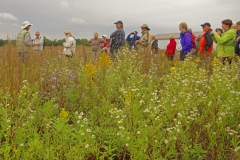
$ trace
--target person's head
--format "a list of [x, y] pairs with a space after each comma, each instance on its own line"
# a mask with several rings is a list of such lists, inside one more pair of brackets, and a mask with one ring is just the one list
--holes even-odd
[[232, 21], [230, 19], [226, 19], [222, 21], [222, 28], [225, 32], [226, 31], [230, 29], [232, 25]]
[[137, 31], [134, 32], [137, 36], [138, 32]]
[[123, 28], [123, 22], [122, 21], [118, 21], [113, 24], [116, 24], [116, 28], [119, 29]]
[[24, 29], [28, 31], [30, 30], [30, 27], [34, 24], [32, 24], [28, 21], [24, 21], [22, 24], [21, 30], [22, 29]]
[[186, 23], [184, 22], [183, 22], [179, 24], [179, 29], [181, 32], [185, 32], [186, 31], [188, 27]]
[[198, 37], [197, 38], [201, 39], [202, 38], [202, 34], [198, 34]]
[[152, 35], [152, 40], [155, 40], [156, 39], [155, 35]]
[[215, 30], [219, 36], [220, 35], [224, 32], [223, 31], [221, 28], [216, 28]]
[[141, 27], [142, 32], [147, 31], [151, 30], [150, 29], [147, 24], [143, 24]]
[[37, 39], [38, 38], [40, 37], [40, 32], [38, 30], [35, 34]]
[[108, 36], [104, 35], [101, 37], [105, 40], [108, 38], [106, 37]]
[[236, 29], [236, 22], [234, 21], [232, 21], [232, 26], [230, 27]]
[[192, 29], [190, 28], [186, 29], [192, 33]]
[[169, 37], [170, 40], [175, 39], [175, 35], [174, 34], [170, 34]]
[[72, 35], [71, 31], [69, 30], [68, 30], [64, 32], [66, 36], [67, 37], [71, 37]]
[[236, 27], [237, 31], [240, 31], [240, 21], [239, 21], [236, 23]]
[[208, 31], [211, 27], [210, 23], [207, 22], [201, 25], [204, 32]]
[[94, 34], [94, 38], [97, 39], [98, 37], [98, 33], [96, 31]]

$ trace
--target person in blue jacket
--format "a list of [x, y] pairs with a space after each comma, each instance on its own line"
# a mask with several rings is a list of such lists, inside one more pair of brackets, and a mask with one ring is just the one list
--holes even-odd
[[183, 60], [187, 57], [185, 56], [190, 53], [192, 48], [193, 48], [193, 46], [191, 34], [187, 29], [188, 27], [186, 23], [184, 22], [183, 22], [179, 24], [179, 30], [181, 31], [180, 36], [180, 40], [181, 38], [180, 42], [182, 47], [182, 50], [180, 52], [180, 60], [183, 61], [185, 61]]
[[239, 56], [240, 56], [240, 21], [236, 23], [237, 37], [236, 36], [235, 50], [235, 54]]
[[140, 36], [138, 36], [138, 33], [139, 32], [135, 31], [131, 33], [127, 36], [126, 40], [128, 41], [129, 45], [129, 49], [132, 50], [130, 49], [135, 48], [135, 50], [137, 46], [136, 46], [135, 42], [136, 40], [140, 40]]

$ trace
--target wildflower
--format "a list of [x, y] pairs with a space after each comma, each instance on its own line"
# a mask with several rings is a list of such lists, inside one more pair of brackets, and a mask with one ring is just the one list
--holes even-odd
[[217, 64], [218, 62], [218, 60], [216, 56], [215, 56], [212, 62], [213, 64]]
[[93, 77], [96, 73], [96, 66], [95, 66], [91, 63], [87, 63], [89, 64], [86, 64], [83, 70], [83, 71], [85, 75], [86, 76]]
[[66, 112], [64, 108], [63, 107], [60, 113], [60, 118], [62, 119], [66, 119], [68, 117], [68, 113]]
[[106, 54], [102, 54], [99, 58], [98, 67], [101, 68], [109, 68], [111, 66], [112, 62], [110, 57]]
[[170, 70], [173, 74], [174, 71], [176, 71], [176, 67], [171, 67]]
[[78, 120], [77, 123], [80, 123], [80, 120]]
[[128, 143], [125, 144], [127, 148], [129, 145]]
[[164, 142], [166, 145], [168, 142], [167, 138]]
[[81, 133], [81, 136], [84, 136], [85, 134], [86, 133]]
[[89, 146], [89, 144], [87, 144], [86, 143], [85, 148], [88, 148]]
[[240, 147], [237, 147], [233, 150], [236, 152], [238, 152], [240, 149]]
[[139, 135], [140, 133], [140, 131], [136, 131], [138, 132], [135, 134]]
[[85, 130], [90, 133], [92, 131], [89, 129]]
[[25, 145], [22, 143], [19, 145], [23, 147]]

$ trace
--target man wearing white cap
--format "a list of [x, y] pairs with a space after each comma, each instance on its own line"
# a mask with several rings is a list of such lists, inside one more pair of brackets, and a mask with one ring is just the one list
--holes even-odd
[[64, 48], [63, 53], [64, 55], [65, 53], [66, 57], [71, 58], [75, 53], [76, 45], [76, 41], [72, 34], [70, 30], [68, 30], [64, 32], [66, 36], [66, 42], [63, 43]]
[[152, 36], [149, 31], [150, 30], [147, 24], [143, 24], [141, 27], [142, 31], [142, 35], [139, 41], [138, 39], [135, 43], [136, 44], [138, 44], [137, 51], [138, 54], [150, 54], [151, 52], [151, 46]]
[[24, 21], [22, 24], [21, 31], [18, 33], [17, 38], [17, 51], [19, 55], [19, 57], [23, 63], [25, 63], [27, 54], [28, 54], [29, 47], [34, 46], [32, 45], [37, 45], [37, 43], [36, 42], [32, 42], [31, 37], [29, 32], [30, 28], [33, 24], [32, 24], [28, 21]]

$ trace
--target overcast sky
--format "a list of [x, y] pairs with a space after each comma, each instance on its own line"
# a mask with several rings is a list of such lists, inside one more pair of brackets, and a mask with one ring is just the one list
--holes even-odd
[[7, 35], [14, 38], [20, 30], [22, 22], [27, 20], [31, 22], [33, 25], [30, 31], [33, 38], [35, 31], [40, 31], [42, 36], [43, 35], [50, 39], [60, 39], [64, 38], [64, 31], [70, 29], [76, 38], [89, 38], [93, 37], [93, 33], [97, 32], [101, 35], [105, 34], [109, 35], [116, 29], [113, 23], [119, 20], [123, 21], [126, 34], [132, 31], [138, 31], [140, 34], [140, 25], [145, 23], [149, 25], [152, 34], [168, 33], [179, 32], [178, 27], [179, 23], [186, 22], [195, 31], [201, 31], [200, 23], [209, 22], [212, 24], [212, 28], [220, 27], [222, 19], [231, 19], [235, 21], [240, 21], [240, 0], [118, 0], [39, 0], [0, 0], [0, 39], [6, 39]]

